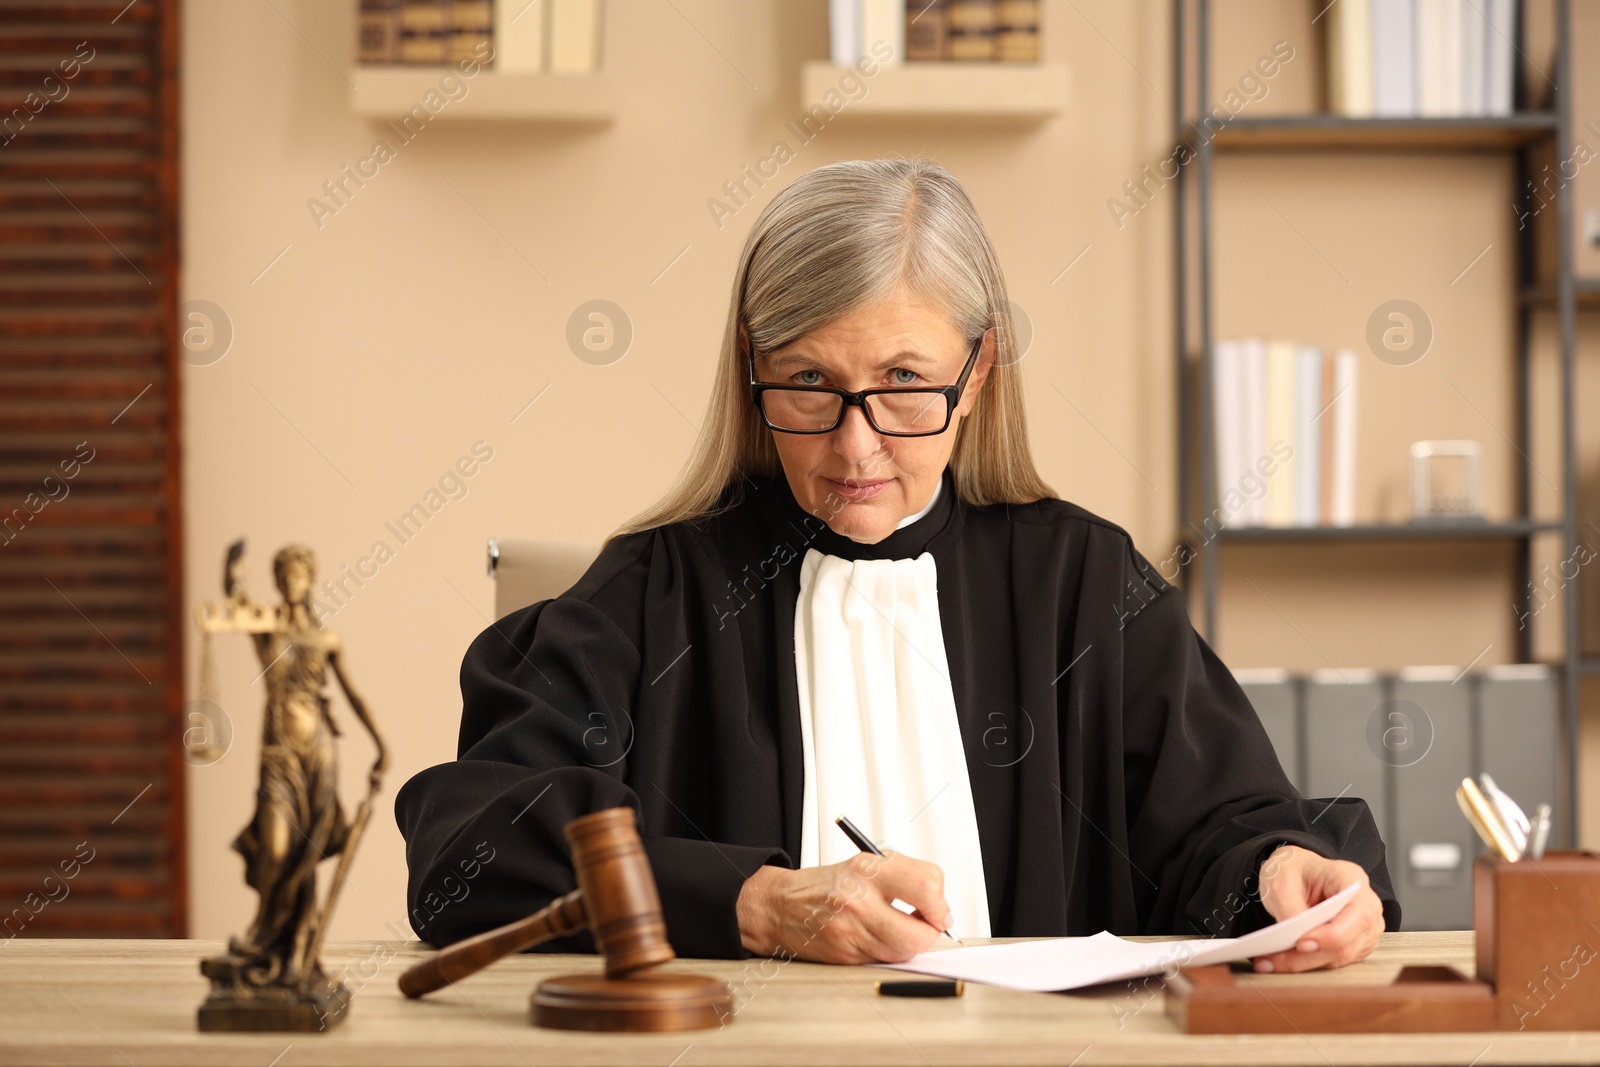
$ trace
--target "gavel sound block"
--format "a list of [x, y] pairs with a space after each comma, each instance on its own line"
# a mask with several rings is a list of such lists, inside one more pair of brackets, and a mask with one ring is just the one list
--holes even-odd
[[542, 981], [531, 997], [532, 1022], [547, 1028], [606, 1031], [670, 1031], [710, 1028], [731, 1019], [731, 995], [725, 983], [709, 976], [651, 973], [651, 969], [674, 959], [652, 871], [636, 830], [633, 810], [622, 806], [574, 819], [564, 829], [572, 853], [578, 888], [529, 917], [452, 945], [403, 973], [398, 984], [406, 997], [416, 998], [468, 976], [508, 954], [588, 928], [604, 957], [605, 973], [562, 976]]
[[1557, 850], [1537, 860], [1507, 862], [1486, 852], [1476, 860], [1473, 875], [1476, 980], [1470, 980], [1450, 967], [1406, 967], [1390, 986], [1275, 985], [1269, 989], [1237, 985], [1226, 965], [1185, 969], [1166, 981], [1166, 1013], [1187, 1033], [1463, 1032], [1501, 1030], [1600, 1030], [1600, 854]]

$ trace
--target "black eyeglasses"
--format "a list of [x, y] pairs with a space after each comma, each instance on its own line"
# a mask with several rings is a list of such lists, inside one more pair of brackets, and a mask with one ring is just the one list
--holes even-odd
[[749, 347], [752, 399], [768, 428], [781, 432], [803, 434], [829, 434], [841, 424], [849, 406], [860, 406], [873, 430], [885, 436], [912, 437], [933, 435], [945, 432], [981, 349], [987, 329], [979, 335], [956, 384], [939, 387], [882, 387], [853, 392], [833, 388], [758, 382], [755, 378], [755, 347]]

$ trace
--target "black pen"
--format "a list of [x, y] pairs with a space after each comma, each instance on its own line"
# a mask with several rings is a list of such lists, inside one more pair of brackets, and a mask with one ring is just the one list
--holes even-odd
[[[841, 815], [835, 819], [837, 825], [860, 851], [882, 857], [883, 853], [869, 838], [858, 829], [848, 817]], [[940, 932], [958, 944], [963, 944], [958, 938], [947, 929]]]

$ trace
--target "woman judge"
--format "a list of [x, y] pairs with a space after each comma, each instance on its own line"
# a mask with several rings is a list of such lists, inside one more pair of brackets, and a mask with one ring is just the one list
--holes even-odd
[[[958, 937], [1124, 934], [1235, 935], [1298, 912], [1355, 881], [1363, 887], [1338, 916], [1258, 968], [1300, 970], [1362, 959], [1399, 920], [1377, 827], [1361, 799], [1303, 800], [1286, 778], [1259, 720], [1228, 670], [1190, 625], [1183, 602], [1116, 525], [1058, 498], [1033, 469], [1005, 285], [994, 250], [963, 187], [935, 162], [884, 160], [833, 163], [796, 179], [761, 212], [742, 252], [704, 428], [681, 480], [663, 501], [612, 535], [587, 573], [566, 593], [508, 615], [478, 636], [464, 658], [458, 759], [420, 772], [399, 792], [395, 808], [407, 845], [412, 926], [437, 946], [525, 916], [576, 885], [561, 827], [573, 817], [618, 804], [636, 807], [672, 943], [683, 957], [779, 956], [845, 963], [906, 960], [948, 929]], [[843, 813], [887, 849], [888, 860], [870, 860], [832, 823]], [[593, 950], [587, 934], [550, 947]]]

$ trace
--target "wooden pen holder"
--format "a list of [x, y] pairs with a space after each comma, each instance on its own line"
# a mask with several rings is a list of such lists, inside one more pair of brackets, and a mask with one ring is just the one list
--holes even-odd
[[1269, 989], [1239, 985], [1226, 965], [1181, 970], [1166, 983], [1166, 1012], [1184, 1032], [1193, 1034], [1323, 1032], [1452, 1032], [1506, 1030], [1600, 1030], [1600, 854], [1553, 850], [1536, 861], [1507, 862], [1488, 852], [1479, 857], [1472, 870], [1477, 978], [1469, 979], [1451, 967], [1406, 967], [1391, 985], [1281, 985]]
[[1474, 866], [1473, 901], [1477, 979], [1495, 988], [1495, 1030], [1600, 1030], [1600, 855], [1591, 852], [1555, 851], [1536, 861], [1507, 862], [1485, 852]]

